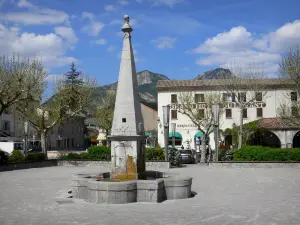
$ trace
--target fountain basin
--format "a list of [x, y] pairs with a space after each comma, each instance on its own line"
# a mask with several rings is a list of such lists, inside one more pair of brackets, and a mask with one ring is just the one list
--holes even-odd
[[72, 183], [72, 192], [73, 198], [83, 199], [89, 202], [94, 203], [101, 204], [105, 203], [110, 204], [121, 204], [137, 202], [161, 202], [170, 199], [182, 199], [191, 197], [191, 193], [192, 177], [180, 176], [177, 174], [170, 174], [157, 171], [147, 171], [139, 176], [144, 178], [140, 180], [120, 181], [111, 180], [110, 173], [92, 174], [81, 174], [73, 175]]

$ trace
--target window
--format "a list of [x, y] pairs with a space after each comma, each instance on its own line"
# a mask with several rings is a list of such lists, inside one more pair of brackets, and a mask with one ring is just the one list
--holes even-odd
[[3, 121], [3, 130], [6, 131], [10, 131], [10, 121]]
[[57, 140], [56, 143], [56, 147], [60, 148], [61, 146], [61, 140]]
[[257, 102], [261, 102], [262, 100], [262, 93], [261, 92], [257, 92], [256, 94], [255, 92], [255, 98]]
[[297, 92], [291, 92], [291, 101], [297, 101]]
[[235, 102], [235, 94], [233, 93], [231, 94], [227, 93], [223, 93], [223, 101], [228, 102]]
[[246, 108], [244, 109], [243, 110], [243, 118], [247, 118], [247, 108]]
[[204, 109], [199, 109], [197, 117], [199, 118], [197, 119], [203, 119], [204, 117]]
[[171, 103], [177, 103], [177, 95], [176, 94], [172, 94], [171, 97]]
[[171, 110], [171, 119], [174, 119], [172, 120], [177, 119], [177, 110]]
[[204, 94], [195, 94], [195, 103], [204, 102], [205, 102], [204, 99]]
[[241, 102], [246, 102], [246, 92], [242, 92], [238, 93], [238, 101]]
[[71, 141], [71, 147], [74, 147], [75, 146], [74, 142], [74, 138], [72, 138]]
[[257, 117], [263, 117], [263, 108], [257, 108]]
[[232, 118], [232, 110], [230, 109], [226, 109], [226, 118]]
[[292, 116], [297, 117], [299, 116], [298, 109], [298, 107], [296, 106], [292, 106], [291, 110]]

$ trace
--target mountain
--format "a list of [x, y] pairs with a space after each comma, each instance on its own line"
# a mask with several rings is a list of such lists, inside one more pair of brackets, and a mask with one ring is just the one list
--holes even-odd
[[[137, 73], [138, 89], [141, 99], [141, 103], [148, 106], [149, 107], [157, 110], [157, 96], [156, 85], [159, 79], [160, 80], [169, 80], [169, 78], [164, 75], [156, 73], [146, 70]], [[95, 92], [98, 95], [94, 97], [102, 97], [105, 92], [109, 90], [116, 90], [117, 88], [117, 82], [115, 82], [111, 84], [98, 87]]]
[[211, 79], [226, 79], [234, 77], [229, 69], [217, 68], [216, 69], [207, 71], [197, 76], [194, 80]]

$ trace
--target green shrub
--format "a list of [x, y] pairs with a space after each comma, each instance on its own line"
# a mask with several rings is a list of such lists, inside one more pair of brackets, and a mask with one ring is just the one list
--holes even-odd
[[300, 161], [300, 149], [290, 148], [274, 148], [259, 146], [245, 146], [239, 150], [234, 151], [234, 161]]
[[82, 152], [79, 154], [80, 158], [80, 159], [87, 160], [89, 159], [89, 154], [86, 152]]
[[29, 153], [26, 158], [26, 161], [42, 161], [46, 159], [45, 154], [43, 153]]
[[109, 147], [105, 146], [92, 146], [88, 148], [88, 158], [91, 160], [102, 160], [109, 161], [111, 158], [111, 152]]
[[23, 162], [25, 160], [24, 156], [20, 150], [13, 150], [10, 156], [9, 157], [8, 162], [16, 163], [21, 162]]
[[146, 148], [145, 150], [146, 156], [146, 160], [165, 160], [163, 148], [162, 150], [160, 147], [155, 147], [157, 148]]
[[68, 154], [66, 158], [66, 159], [71, 160], [81, 159], [80, 155], [77, 153], [71, 153], [73, 152], [69, 153]]

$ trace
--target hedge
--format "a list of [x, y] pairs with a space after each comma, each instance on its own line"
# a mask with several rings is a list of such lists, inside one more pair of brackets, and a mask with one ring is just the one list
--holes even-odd
[[234, 156], [233, 160], [236, 161], [300, 161], [300, 149], [298, 148], [274, 148], [259, 146], [244, 146], [239, 150], [235, 150], [234, 152]]
[[[111, 151], [109, 147], [103, 146], [90, 146], [92, 147], [88, 148], [88, 152], [74, 153], [68, 153], [68, 155], [60, 157], [61, 160], [93, 160], [106, 161], [110, 161], [111, 157]], [[163, 149], [157, 147], [155, 148], [146, 148], [145, 151], [146, 156], [146, 160], [155, 160], [159, 161], [165, 159]]]

